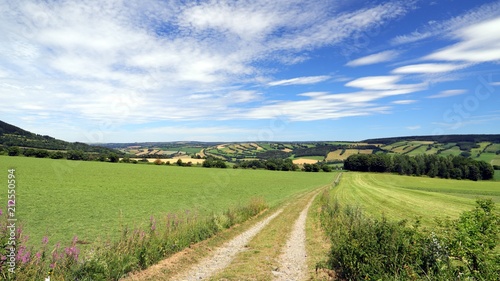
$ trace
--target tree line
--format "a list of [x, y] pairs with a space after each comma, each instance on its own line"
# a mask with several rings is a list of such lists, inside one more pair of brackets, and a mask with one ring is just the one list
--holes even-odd
[[483, 161], [478, 161], [460, 156], [456, 156], [450, 155], [445, 157], [434, 155], [418, 155], [413, 157], [397, 154], [393, 155], [381, 154], [356, 154], [348, 157], [344, 162], [344, 169], [352, 171], [375, 172], [388, 172], [397, 173], [403, 175], [408, 175], [436, 177], [442, 178], [478, 180], [488, 180], [493, 178], [494, 174], [494, 169], [490, 164]]
[[111, 152], [96, 153], [94, 152], [87, 152], [80, 150], [58, 151], [51, 151], [43, 149], [27, 148], [21, 148], [16, 146], [12, 146], [7, 148], [0, 148], [0, 155], [5, 153], [10, 156], [21, 156], [41, 158], [62, 159], [74, 160], [93, 161], [101, 161], [118, 162], [120, 157], [117, 153]]
[[252, 169], [263, 169], [279, 171], [294, 171], [298, 170], [298, 166], [290, 159], [283, 159], [271, 158], [273, 159], [261, 160], [249, 160], [237, 161], [233, 168]]

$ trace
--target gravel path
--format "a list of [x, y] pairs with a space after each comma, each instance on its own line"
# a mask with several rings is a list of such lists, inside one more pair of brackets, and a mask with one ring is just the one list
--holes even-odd
[[232, 260], [238, 253], [242, 251], [249, 241], [265, 227], [270, 222], [284, 210], [280, 209], [245, 232], [239, 235], [216, 250], [214, 254], [204, 259], [185, 272], [172, 278], [172, 280], [201, 280], [208, 279], [218, 271], [229, 265]]
[[308, 202], [305, 208], [300, 214], [294, 225], [290, 238], [288, 240], [280, 259], [280, 265], [277, 271], [273, 271], [275, 278], [273, 279], [278, 281], [305, 280], [307, 276], [307, 268], [306, 259], [307, 255], [306, 248], [306, 230], [305, 232], [307, 213], [316, 195]]

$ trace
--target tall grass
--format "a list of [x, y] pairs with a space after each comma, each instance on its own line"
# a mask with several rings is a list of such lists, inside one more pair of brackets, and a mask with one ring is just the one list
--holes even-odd
[[171, 255], [184, 249], [195, 243], [202, 241], [213, 236], [222, 230], [244, 221], [258, 214], [268, 207], [263, 199], [252, 199], [248, 205], [228, 209], [221, 213], [215, 213], [203, 216], [188, 211], [177, 214], [171, 214], [159, 219], [151, 216], [148, 229], [132, 229], [124, 228], [121, 236], [116, 242], [104, 242], [84, 253], [80, 253], [78, 246], [79, 241], [77, 237], [66, 247], [62, 247], [58, 244], [52, 249], [47, 248], [48, 240], [44, 237], [42, 249], [26, 248], [28, 238], [20, 228], [16, 233], [16, 240], [20, 242], [16, 247], [16, 268], [15, 274], [8, 272], [7, 255], [8, 251], [7, 247], [10, 231], [7, 227], [7, 221], [5, 216], [1, 216], [0, 229], [0, 240], [2, 247], [0, 251], [0, 280], [43, 280], [49, 275], [53, 276], [51, 280], [118, 280], [130, 272], [144, 269]]
[[322, 208], [320, 217], [322, 226], [332, 243], [327, 262], [318, 266], [335, 270], [340, 279], [353, 280], [500, 280], [500, 256], [495, 249], [499, 242], [500, 218], [493, 210], [494, 206], [491, 200], [478, 200], [475, 210], [463, 212], [457, 220], [445, 220], [440, 222], [438, 227], [431, 231], [421, 228], [418, 220], [412, 225], [408, 225], [407, 221], [390, 221], [384, 217], [377, 219], [369, 218], [363, 214], [360, 208], [351, 206], [343, 206], [337, 201], [332, 200], [329, 193], [325, 192], [321, 197]]

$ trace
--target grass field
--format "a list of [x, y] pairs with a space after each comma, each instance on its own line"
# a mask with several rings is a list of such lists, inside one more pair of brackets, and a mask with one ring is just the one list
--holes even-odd
[[[7, 179], [7, 168], [15, 168], [17, 180], [16, 198], [17, 216], [25, 231], [29, 234], [31, 243], [38, 245], [45, 235], [49, 236], [51, 243], [61, 242], [66, 243], [76, 235], [82, 240], [91, 242], [96, 241], [97, 237], [114, 239], [118, 236], [123, 225], [136, 226], [148, 224], [151, 214], [159, 218], [171, 212], [177, 212], [186, 210], [197, 211], [203, 214], [222, 210], [240, 203], [246, 204], [250, 198], [261, 196], [272, 206], [287, 200], [291, 196], [334, 181], [331, 173], [278, 172], [261, 170], [206, 169], [206, 168], [126, 164], [59, 160], [0, 156], [0, 177]], [[1, 208], [5, 210], [7, 185], [0, 194]]]
[[489, 152], [494, 153], [499, 150], [500, 150], [500, 143], [495, 143], [497, 144], [492, 144], [488, 147], [486, 148], [485, 152]]
[[458, 155], [462, 152], [458, 146], [454, 146], [450, 148], [443, 151], [438, 155], [442, 156], [446, 156], [451, 155], [457, 156]]
[[490, 142], [481, 142], [479, 143], [478, 143], [480, 147], [479, 148], [475, 148], [471, 149], [471, 154], [473, 157], [477, 155], [477, 154], [481, 154], [485, 149], [485, 148], [491, 144]]
[[419, 146], [408, 152], [407, 151], [407, 155], [412, 156], [424, 154], [426, 153], [428, 146], [426, 145], [419, 145]]
[[461, 211], [473, 209], [476, 198], [492, 198], [494, 202], [500, 203], [500, 186], [498, 182], [488, 181], [479, 182], [438, 179], [403, 176], [388, 174], [362, 173], [348, 172], [343, 175], [340, 185], [333, 190], [334, 196], [343, 204], [359, 205], [364, 209], [366, 214], [373, 215], [380, 215], [384, 213], [387, 217], [397, 219], [413, 219], [418, 216], [422, 216], [422, 222], [427, 225], [432, 225], [434, 217], [441, 216], [456, 217]]

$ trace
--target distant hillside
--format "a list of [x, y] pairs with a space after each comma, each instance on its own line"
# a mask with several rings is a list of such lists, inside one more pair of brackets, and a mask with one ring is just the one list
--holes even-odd
[[371, 144], [384, 144], [386, 145], [398, 142], [405, 141], [432, 141], [440, 143], [448, 143], [452, 142], [456, 143], [461, 142], [469, 142], [474, 143], [485, 142], [500, 143], [500, 134], [484, 134], [479, 135], [439, 135], [417, 136], [391, 137], [385, 138], [368, 139], [363, 141], [363, 142]]
[[41, 135], [30, 132], [10, 124], [0, 121], [0, 145], [6, 147], [18, 146], [19, 147], [34, 148], [52, 150], [77, 150], [86, 152], [107, 153], [114, 152], [114, 150], [112, 149], [99, 146], [93, 146], [83, 143], [76, 142], [72, 143], [61, 140], [45, 135]]

